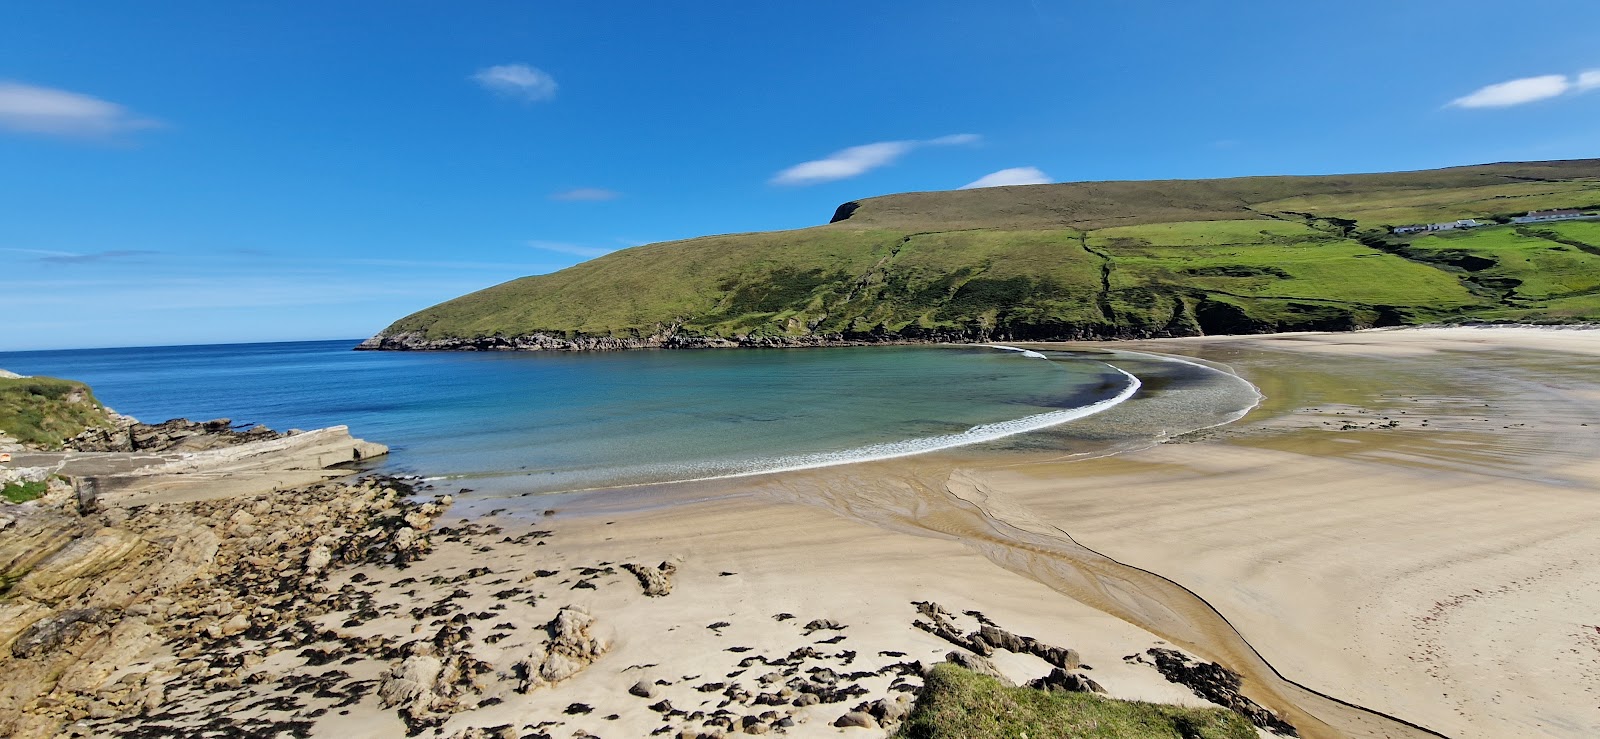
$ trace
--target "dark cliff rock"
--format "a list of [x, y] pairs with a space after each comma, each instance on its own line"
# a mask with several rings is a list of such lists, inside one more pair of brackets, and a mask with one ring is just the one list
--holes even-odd
[[[371, 337], [354, 348], [360, 351], [602, 351], [648, 349], [786, 348], [916, 344], [1110, 340], [1164, 338], [1195, 335], [1200, 333], [1175, 327], [1155, 330], [1093, 326], [1021, 327], [1012, 331], [997, 332], [979, 329], [966, 331], [922, 330], [912, 327], [897, 332], [879, 331], [843, 334], [736, 336], [697, 336], [666, 332], [644, 336], [561, 336], [545, 333], [511, 336], [495, 335], [491, 336], [428, 338], [420, 333], [405, 332]], [[1266, 333], [1271, 328], [1243, 333]]]
[[114, 427], [91, 429], [66, 442], [65, 446], [78, 451], [93, 452], [134, 452], [203, 451], [281, 437], [288, 435], [257, 425], [244, 430], [235, 430], [230, 419], [218, 419], [199, 423], [186, 419], [173, 419], [157, 424], [145, 424], [126, 417], [118, 417]]

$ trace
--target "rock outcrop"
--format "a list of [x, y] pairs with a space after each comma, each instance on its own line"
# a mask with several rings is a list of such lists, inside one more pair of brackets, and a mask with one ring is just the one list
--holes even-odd
[[635, 563], [625, 563], [621, 565], [638, 579], [646, 595], [652, 597], [661, 597], [670, 594], [672, 587], [672, 576], [676, 573], [677, 567], [675, 563], [668, 561], [655, 566]]
[[1080, 669], [1079, 653], [1072, 649], [1049, 645], [1031, 637], [1017, 635], [1003, 629], [976, 614], [980, 623], [977, 631], [963, 635], [953, 622], [953, 615], [936, 602], [913, 602], [920, 614], [929, 620], [915, 620], [913, 625], [977, 655], [986, 657], [1001, 649], [1021, 654], [1033, 654], [1059, 670], [1068, 671]]
[[126, 416], [117, 416], [113, 419], [115, 426], [108, 428], [93, 428], [66, 442], [65, 446], [76, 451], [95, 452], [136, 452], [201, 451], [239, 445], [257, 441], [281, 438], [291, 434], [276, 432], [264, 426], [256, 425], [244, 430], [236, 430], [229, 418], [200, 422], [179, 418], [156, 424], [145, 424]]
[[[196, 703], [241, 688], [253, 673], [248, 669], [276, 651], [304, 646], [317, 659], [316, 644], [342, 638], [313, 622], [319, 615], [356, 606], [347, 592], [328, 592], [325, 571], [356, 563], [402, 568], [429, 549], [432, 522], [449, 504], [449, 499], [417, 504], [400, 481], [376, 478], [350, 484], [330, 484], [216, 500], [106, 510], [82, 517], [49, 500], [0, 507], [0, 666], [0, 735], [22, 738], [59, 736], [69, 722], [139, 720], [141, 736], [179, 734], [184, 716], [200, 713], [216, 732], [239, 735], [274, 735], [300, 726], [256, 719], [247, 727]], [[438, 638], [428, 647], [442, 664], [430, 684], [427, 661], [394, 660], [417, 687], [445, 697], [485, 668], [438, 645], [451, 640]], [[383, 657], [395, 648], [382, 639], [355, 642]], [[438, 714], [443, 704], [430, 698], [421, 713]]]
[[1296, 729], [1274, 713], [1240, 693], [1242, 680], [1239, 675], [1217, 664], [1197, 661], [1182, 653], [1172, 649], [1152, 648], [1146, 652], [1157, 670], [1170, 681], [1189, 687], [1197, 696], [1227, 708], [1243, 716], [1255, 725], [1272, 733], [1285, 736], [1299, 736]]
[[556, 684], [572, 677], [596, 660], [610, 648], [610, 643], [594, 633], [595, 619], [583, 607], [569, 606], [561, 609], [553, 620], [546, 625], [548, 640], [527, 657], [516, 664], [514, 669], [519, 681], [517, 691], [524, 693], [545, 686]]

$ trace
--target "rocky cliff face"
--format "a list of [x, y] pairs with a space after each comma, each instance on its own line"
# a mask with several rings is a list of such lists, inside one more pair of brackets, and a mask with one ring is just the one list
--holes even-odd
[[890, 344], [982, 343], [1021, 341], [1080, 341], [1160, 338], [1197, 335], [1201, 332], [1172, 327], [1156, 330], [1129, 328], [1109, 329], [1097, 326], [1056, 326], [1000, 332], [979, 329], [970, 331], [910, 330], [897, 332], [799, 335], [736, 335], [729, 337], [687, 335], [668, 331], [642, 336], [571, 336], [540, 333], [512, 336], [494, 335], [490, 336], [429, 338], [420, 332], [404, 332], [373, 336], [357, 346], [355, 350], [412, 351], [596, 351], [648, 349], [784, 348], [881, 345]]

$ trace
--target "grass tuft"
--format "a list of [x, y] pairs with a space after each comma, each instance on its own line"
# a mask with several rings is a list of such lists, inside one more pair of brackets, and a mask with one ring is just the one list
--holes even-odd
[[6, 484], [0, 490], [0, 496], [10, 503], [21, 503], [33, 500], [43, 496], [48, 490], [48, 481], [19, 481]]
[[1218, 708], [1196, 708], [1113, 699], [1090, 694], [1045, 691], [1023, 687], [1008, 687], [993, 679], [945, 662], [932, 668], [913, 711], [896, 736], [902, 739], [1046, 739], [1253, 739], [1258, 736], [1253, 726], [1240, 715]]

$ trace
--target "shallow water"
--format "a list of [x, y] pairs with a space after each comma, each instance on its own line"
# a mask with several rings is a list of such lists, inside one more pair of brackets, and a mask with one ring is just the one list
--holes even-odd
[[[88, 382], [109, 406], [147, 421], [225, 417], [280, 429], [348, 424], [356, 435], [392, 446], [383, 470], [462, 479], [475, 488], [513, 492], [546, 492], [726, 476], [884, 458], [978, 444], [989, 450], [1038, 449], [1084, 454], [1181, 428], [1216, 422], [1253, 401], [1213, 371], [1141, 355], [1071, 352], [1038, 353], [977, 346], [589, 353], [389, 353], [349, 351], [353, 341], [0, 353], [0, 367], [23, 373], [68, 377]], [[1133, 398], [1113, 424], [1086, 416]], [[1159, 414], [1140, 413], [1156, 397], [1197, 401], [1163, 405]]]

